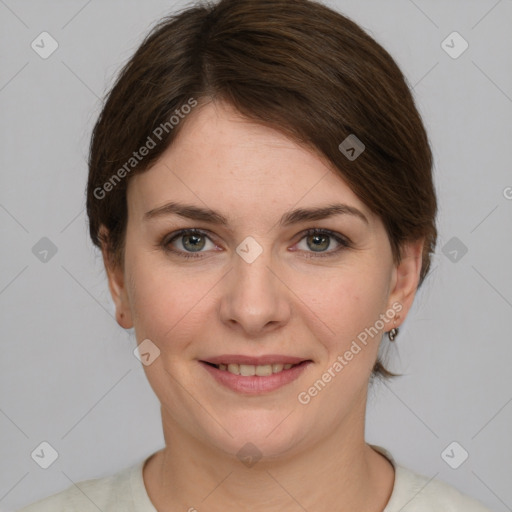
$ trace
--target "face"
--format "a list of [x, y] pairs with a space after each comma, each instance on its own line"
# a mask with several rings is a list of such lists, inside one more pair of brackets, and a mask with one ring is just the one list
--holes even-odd
[[[176, 141], [150, 170], [132, 177], [127, 190], [128, 212], [124, 269], [109, 269], [109, 282], [120, 325], [134, 328], [138, 344], [145, 340], [152, 363], [144, 366], [145, 373], [162, 406], [164, 432], [181, 432], [228, 454], [234, 454], [250, 440], [264, 455], [278, 455], [306, 449], [342, 429], [361, 427], [369, 379], [383, 332], [402, 322], [410, 308], [418, 282], [422, 243], [407, 246], [400, 267], [393, 264], [390, 244], [381, 220], [373, 215], [325, 161], [278, 132], [246, 120], [225, 103], [211, 103], [191, 113]], [[338, 213], [315, 219], [288, 213], [294, 210], [313, 210], [339, 204]], [[258, 368], [236, 366], [236, 361], [259, 363]], [[232, 363], [228, 371], [208, 363]], [[284, 370], [286, 361], [297, 365]], [[237, 371], [259, 375], [236, 375]], [[176, 204], [182, 207], [181, 215], [176, 212]]]

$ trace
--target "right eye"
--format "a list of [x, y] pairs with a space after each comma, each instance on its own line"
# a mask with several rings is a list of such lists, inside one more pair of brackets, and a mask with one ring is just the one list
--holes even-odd
[[[206, 240], [209, 240], [212, 245], [216, 247], [205, 232], [194, 228], [189, 228], [178, 231], [165, 236], [161, 243], [162, 246], [166, 251], [174, 253], [183, 258], [201, 258], [202, 249], [206, 246]], [[175, 243], [181, 239], [179, 243], [184, 250], [177, 249]]]

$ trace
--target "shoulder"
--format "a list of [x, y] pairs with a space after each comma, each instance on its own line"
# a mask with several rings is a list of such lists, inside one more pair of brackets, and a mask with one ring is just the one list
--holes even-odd
[[493, 512], [479, 501], [461, 492], [456, 488], [441, 480], [417, 473], [399, 464], [387, 449], [377, 445], [371, 444], [372, 448], [388, 459], [395, 469], [395, 479], [391, 496], [383, 512]]
[[17, 512], [96, 512], [100, 511], [105, 512], [125, 512], [133, 510], [132, 483], [137, 478], [142, 462], [141, 461], [114, 474], [100, 478], [84, 480], [72, 485], [57, 493], [39, 500], [17, 511]]
[[461, 492], [454, 487], [440, 480], [422, 475], [400, 465], [395, 465], [395, 485], [389, 503], [383, 512], [430, 512], [434, 510], [438, 512], [492, 512], [477, 500]]

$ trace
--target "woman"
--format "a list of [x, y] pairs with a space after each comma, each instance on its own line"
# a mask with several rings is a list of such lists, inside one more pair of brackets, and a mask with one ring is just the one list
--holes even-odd
[[446, 484], [415, 473], [396, 463], [388, 450], [367, 444], [364, 438], [367, 389], [373, 377], [391, 378], [377, 352], [384, 332], [393, 342], [428, 272], [436, 241], [436, 202], [428, 137], [402, 74], [390, 55], [352, 21], [320, 4], [305, 0], [223, 0], [212, 6], [197, 5], [161, 21], [124, 68], [111, 91], [92, 135], [87, 202], [92, 241], [101, 248], [119, 325], [135, 329], [139, 355], [150, 384], [160, 401], [166, 446], [139, 463], [112, 476], [80, 483], [23, 509], [27, 511], [121, 510], [170, 512], [179, 510], [324, 511], [486, 511], [483, 505]]

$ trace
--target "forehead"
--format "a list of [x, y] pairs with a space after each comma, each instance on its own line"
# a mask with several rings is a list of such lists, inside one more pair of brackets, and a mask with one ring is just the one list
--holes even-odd
[[251, 214], [265, 215], [267, 211], [281, 212], [293, 208], [342, 202], [358, 208], [371, 220], [372, 214], [325, 158], [292, 140], [279, 131], [244, 118], [232, 107], [224, 103], [210, 103], [195, 110], [187, 120], [178, 136], [151, 169], [133, 176], [128, 186], [128, 198], [129, 208], [138, 215], [170, 201], [181, 201], [209, 207], [229, 215], [243, 215], [244, 210]]

